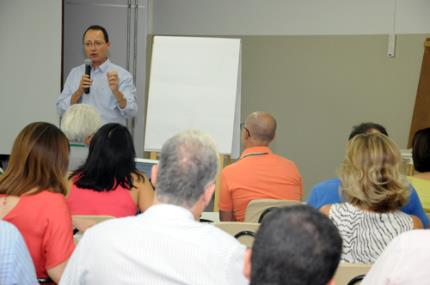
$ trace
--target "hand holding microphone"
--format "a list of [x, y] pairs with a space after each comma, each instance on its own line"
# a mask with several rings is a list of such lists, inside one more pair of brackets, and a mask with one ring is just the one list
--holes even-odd
[[85, 64], [85, 73], [82, 77], [80, 83], [80, 89], [83, 90], [85, 94], [88, 94], [90, 91], [90, 87], [92, 83], [92, 81], [90, 77], [91, 75], [91, 63], [92, 65], [91, 59], [86, 58], [84, 62]]

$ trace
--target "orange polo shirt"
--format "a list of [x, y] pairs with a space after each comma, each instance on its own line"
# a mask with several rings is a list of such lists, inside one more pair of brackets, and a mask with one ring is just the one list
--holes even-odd
[[273, 153], [269, 147], [248, 147], [242, 154], [240, 160], [224, 168], [221, 174], [221, 185], [219, 207], [220, 211], [233, 211], [234, 216], [237, 221], [243, 221], [245, 217], [245, 211], [248, 204], [251, 200], [258, 199], [301, 200], [303, 195], [302, 184], [302, 178], [300, 173], [294, 162]]

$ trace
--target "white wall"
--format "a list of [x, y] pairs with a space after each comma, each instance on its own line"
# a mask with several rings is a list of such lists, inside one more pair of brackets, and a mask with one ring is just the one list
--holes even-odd
[[[343, 157], [345, 140], [352, 126], [365, 121], [376, 121], [386, 126], [391, 136], [402, 149], [406, 146], [418, 82], [425, 34], [430, 33], [429, 0], [230, 0], [152, 0], [152, 33], [164, 35], [232, 36], [242, 38], [242, 120], [250, 111], [263, 110], [271, 112], [277, 117], [280, 128], [272, 147], [274, 151], [292, 159], [298, 164], [303, 176], [306, 192], [317, 182], [336, 175], [335, 171]], [[396, 58], [387, 58], [388, 40], [391, 33], [397, 33]]]
[[34, 121], [46, 121], [56, 124], [58, 123], [55, 105], [56, 98], [60, 91], [61, 61], [61, 1], [55, 0], [1, 0], [0, 5], [0, 84], [1, 88], [0, 101], [0, 153], [9, 153], [14, 139], [20, 130], [27, 124]]
[[427, 13], [430, 9], [430, 1], [424, 0], [287, 0], [153, 0], [153, 34], [210, 35], [342, 35], [365, 34], [387, 34], [392, 32], [395, 18], [395, 33], [430, 33], [430, 18]]

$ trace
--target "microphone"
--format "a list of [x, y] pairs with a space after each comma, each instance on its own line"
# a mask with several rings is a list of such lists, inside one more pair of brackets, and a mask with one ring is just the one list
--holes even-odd
[[[91, 66], [92, 62], [91, 59], [87, 58], [84, 60], [85, 68], [85, 74], [89, 76], [91, 76]], [[84, 93], [87, 94], [90, 92], [90, 88], [89, 87], [84, 89]]]

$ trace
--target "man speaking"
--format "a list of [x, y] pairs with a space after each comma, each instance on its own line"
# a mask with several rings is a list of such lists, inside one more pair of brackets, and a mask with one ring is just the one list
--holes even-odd
[[87, 28], [83, 35], [83, 43], [85, 52], [87, 59], [85, 63], [72, 69], [66, 80], [63, 91], [58, 98], [56, 103], [58, 112], [61, 117], [71, 104], [86, 103], [94, 106], [101, 116], [103, 123], [115, 122], [124, 125], [126, 124], [126, 119], [135, 116], [138, 108], [136, 102], [136, 91], [131, 74], [126, 70], [119, 66], [114, 64], [108, 59], [108, 55], [110, 46], [108, 33], [104, 27], [94, 25]]

